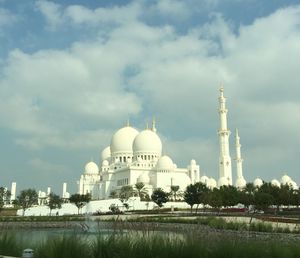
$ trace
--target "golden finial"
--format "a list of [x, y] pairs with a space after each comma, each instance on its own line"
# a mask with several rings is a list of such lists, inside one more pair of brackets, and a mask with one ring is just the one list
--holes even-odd
[[155, 117], [153, 117], [152, 122], [152, 131], [155, 132], [156, 132], [156, 122]]

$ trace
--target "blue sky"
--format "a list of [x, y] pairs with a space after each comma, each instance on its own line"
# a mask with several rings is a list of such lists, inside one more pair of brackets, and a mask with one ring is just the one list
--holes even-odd
[[[8, 185], [16, 180], [18, 189], [33, 187], [44, 190], [49, 185], [59, 194], [64, 182], [69, 182], [70, 192], [76, 192], [76, 182], [83, 170], [85, 163], [91, 159], [98, 163], [101, 150], [109, 144], [111, 135], [130, 118], [132, 125], [142, 130], [153, 115], [157, 120], [158, 131], [163, 141], [164, 153], [170, 155], [178, 166], [186, 166], [191, 158], [195, 158], [206, 175], [217, 177], [218, 151], [217, 131], [218, 127], [217, 101], [219, 84], [223, 81], [228, 102], [230, 131], [239, 129], [244, 159], [244, 175], [248, 182], [259, 176], [268, 181], [287, 173], [300, 184], [298, 159], [299, 155], [300, 105], [299, 69], [300, 65], [300, 1], [218, 0], [104, 1], [34, 1], [0, 0], [0, 155], [1, 169], [0, 185]], [[233, 133], [231, 139], [231, 157], [235, 157]]]

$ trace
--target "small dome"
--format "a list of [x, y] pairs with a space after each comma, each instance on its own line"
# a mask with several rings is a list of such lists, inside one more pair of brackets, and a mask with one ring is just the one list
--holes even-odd
[[237, 177], [236, 183], [236, 187], [242, 189], [240, 188], [245, 188], [246, 184], [246, 180], [242, 177], [238, 178]]
[[109, 159], [111, 156], [110, 146], [108, 146], [102, 151], [101, 156], [101, 160], [103, 161]]
[[102, 165], [103, 166], [109, 166], [109, 162], [107, 160], [103, 160]]
[[85, 167], [85, 172], [83, 173], [88, 174], [97, 174], [99, 173], [99, 169], [96, 163], [92, 162], [88, 162], [90, 163], [87, 163]]
[[40, 192], [39, 197], [41, 198], [45, 198], [47, 196], [45, 192]]
[[157, 170], [172, 170], [174, 167], [173, 160], [172, 162], [171, 158], [165, 155], [161, 157], [160, 157], [156, 165]]
[[209, 181], [209, 178], [207, 176], [203, 176], [200, 178], [200, 182], [207, 185]]
[[135, 129], [133, 127], [127, 126], [118, 130], [113, 136], [111, 140], [110, 149], [112, 155], [119, 153], [132, 153], [132, 145], [135, 138], [138, 134], [139, 132]]
[[220, 179], [219, 177], [218, 183], [219, 187], [224, 186], [230, 185], [229, 184], [229, 180], [225, 177], [221, 177]]
[[253, 183], [254, 187], [260, 187], [264, 184], [263, 183], [262, 179], [258, 178], [256, 178]]
[[193, 167], [194, 166], [196, 165], [196, 162], [193, 158], [190, 163]]
[[211, 189], [216, 188], [217, 187], [217, 183], [215, 179], [214, 178], [210, 178], [208, 181], [208, 182], [207, 186]]
[[290, 181], [289, 184], [293, 190], [298, 190], [299, 188], [296, 182], [292, 181]]
[[134, 155], [145, 153], [146, 154], [154, 154], [158, 156], [161, 156], [162, 148], [162, 144], [160, 139], [156, 133], [151, 130], [146, 129], [139, 133], [134, 140], [133, 145], [133, 149]]
[[150, 178], [147, 174], [143, 173], [145, 174], [140, 175], [137, 180], [137, 182], [142, 183], [146, 184], [145, 185], [150, 183]]
[[282, 176], [281, 181], [282, 184], [284, 185], [288, 184], [292, 181], [290, 177], [289, 176], [285, 174], [286, 175]]
[[271, 182], [271, 185], [278, 187], [280, 187], [281, 186], [279, 181], [275, 179], [274, 178]]

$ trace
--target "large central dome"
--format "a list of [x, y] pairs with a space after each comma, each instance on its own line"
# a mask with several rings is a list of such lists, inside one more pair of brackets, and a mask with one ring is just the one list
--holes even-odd
[[158, 156], [158, 157], [161, 156], [162, 148], [162, 144], [160, 139], [156, 133], [151, 130], [148, 129], [143, 131], [137, 135], [133, 143], [133, 149], [134, 155], [143, 154], [154, 154]]
[[139, 133], [137, 130], [132, 127], [128, 126], [127, 126], [118, 130], [112, 137], [110, 146], [111, 154], [114, 155], [120, 153], [131, 153], [133, 152], [132, 147], [133, 142], [135, 138]]

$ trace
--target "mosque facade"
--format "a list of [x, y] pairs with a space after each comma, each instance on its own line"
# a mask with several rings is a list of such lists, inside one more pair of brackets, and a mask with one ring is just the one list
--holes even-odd
[[[221, 85], [219, 99], [219, 109], [220, 127], [218, 131], [220, 152], [219, 150], [219, 176], [218, 180], [202, 175], [199, 164], [192, 158], [185, 168], [179, 168], [168, 155], [162, 155], [162, 141], [157, 133], [155, 121], [153, 121], [151, 128], [139, 131], [128, 124], [124, 127], [116, 131], [112, 137], [110, 143], [101, 153], [100, 162], [99, 166], [92, 161], [87, 163], [83, 173], [78, 182], [78, 194], [91, 194], [92, 199], [108, 199], [113, 191], [117, 192], [124, 186], [129, 185], [133, 186], [141, 181], [150, 196], [155, 188], [161, 188], [169, 193], [172, 186], [179, 186], [180, 191], [184, 191], [189, 184], [193, 184], [197, 182], [202, 182], [212, 189], [216, 187], [227, 185], [234, 185], [238, 188], [242, 188], [246, 186], [246, 181], [243, 176], [241, 148], [240, 139], [237, 129], [235, 136], [235, 156], [236, 180], [234, 184], [232, 174], [232, 160], [230, 154], [229, 138], [231, 133], [227, 125], [227, 116], [226, 99], [224, 95], [224, 89]], [[298, 187], [296, 183], [286, 175], [281, 180], [283, 184], [290, 183], [294, 188]], [[254, 185], [258, 187], [264, 182], [259, 178], [254, 179]], [[279, 181], [274, 179], [271, 184], [280, 185]]]
[[161, 188], [166, 191], [170, 191], [171, 185], [178, 186], [183, 190], [190, 184], [200, 181], [200, 168], [195, 160], [191, 160], [189, 165], [185, 168], [178, 168], [169, 156], [162, 154], [162, 142], [156, 131], [155, 122], [154, 120], [151, 128], [140, 131], [128, 125], [120, 129], [112, 136], [110, 145], [103, 150], [101, 154], [101, 164], [99, 169], [95, 162], [86, 163], [85, 170], [78, 183], [79, 187], [79, 193], [82, 194], [90, 193], [94, 199], [105, 199], [109, 198], [112, 192], [120, 190], [121, 187], [127, 185], [134, 185], [139, 182], [143, 183], [148, 193], [151, 194], [155, 188]]

